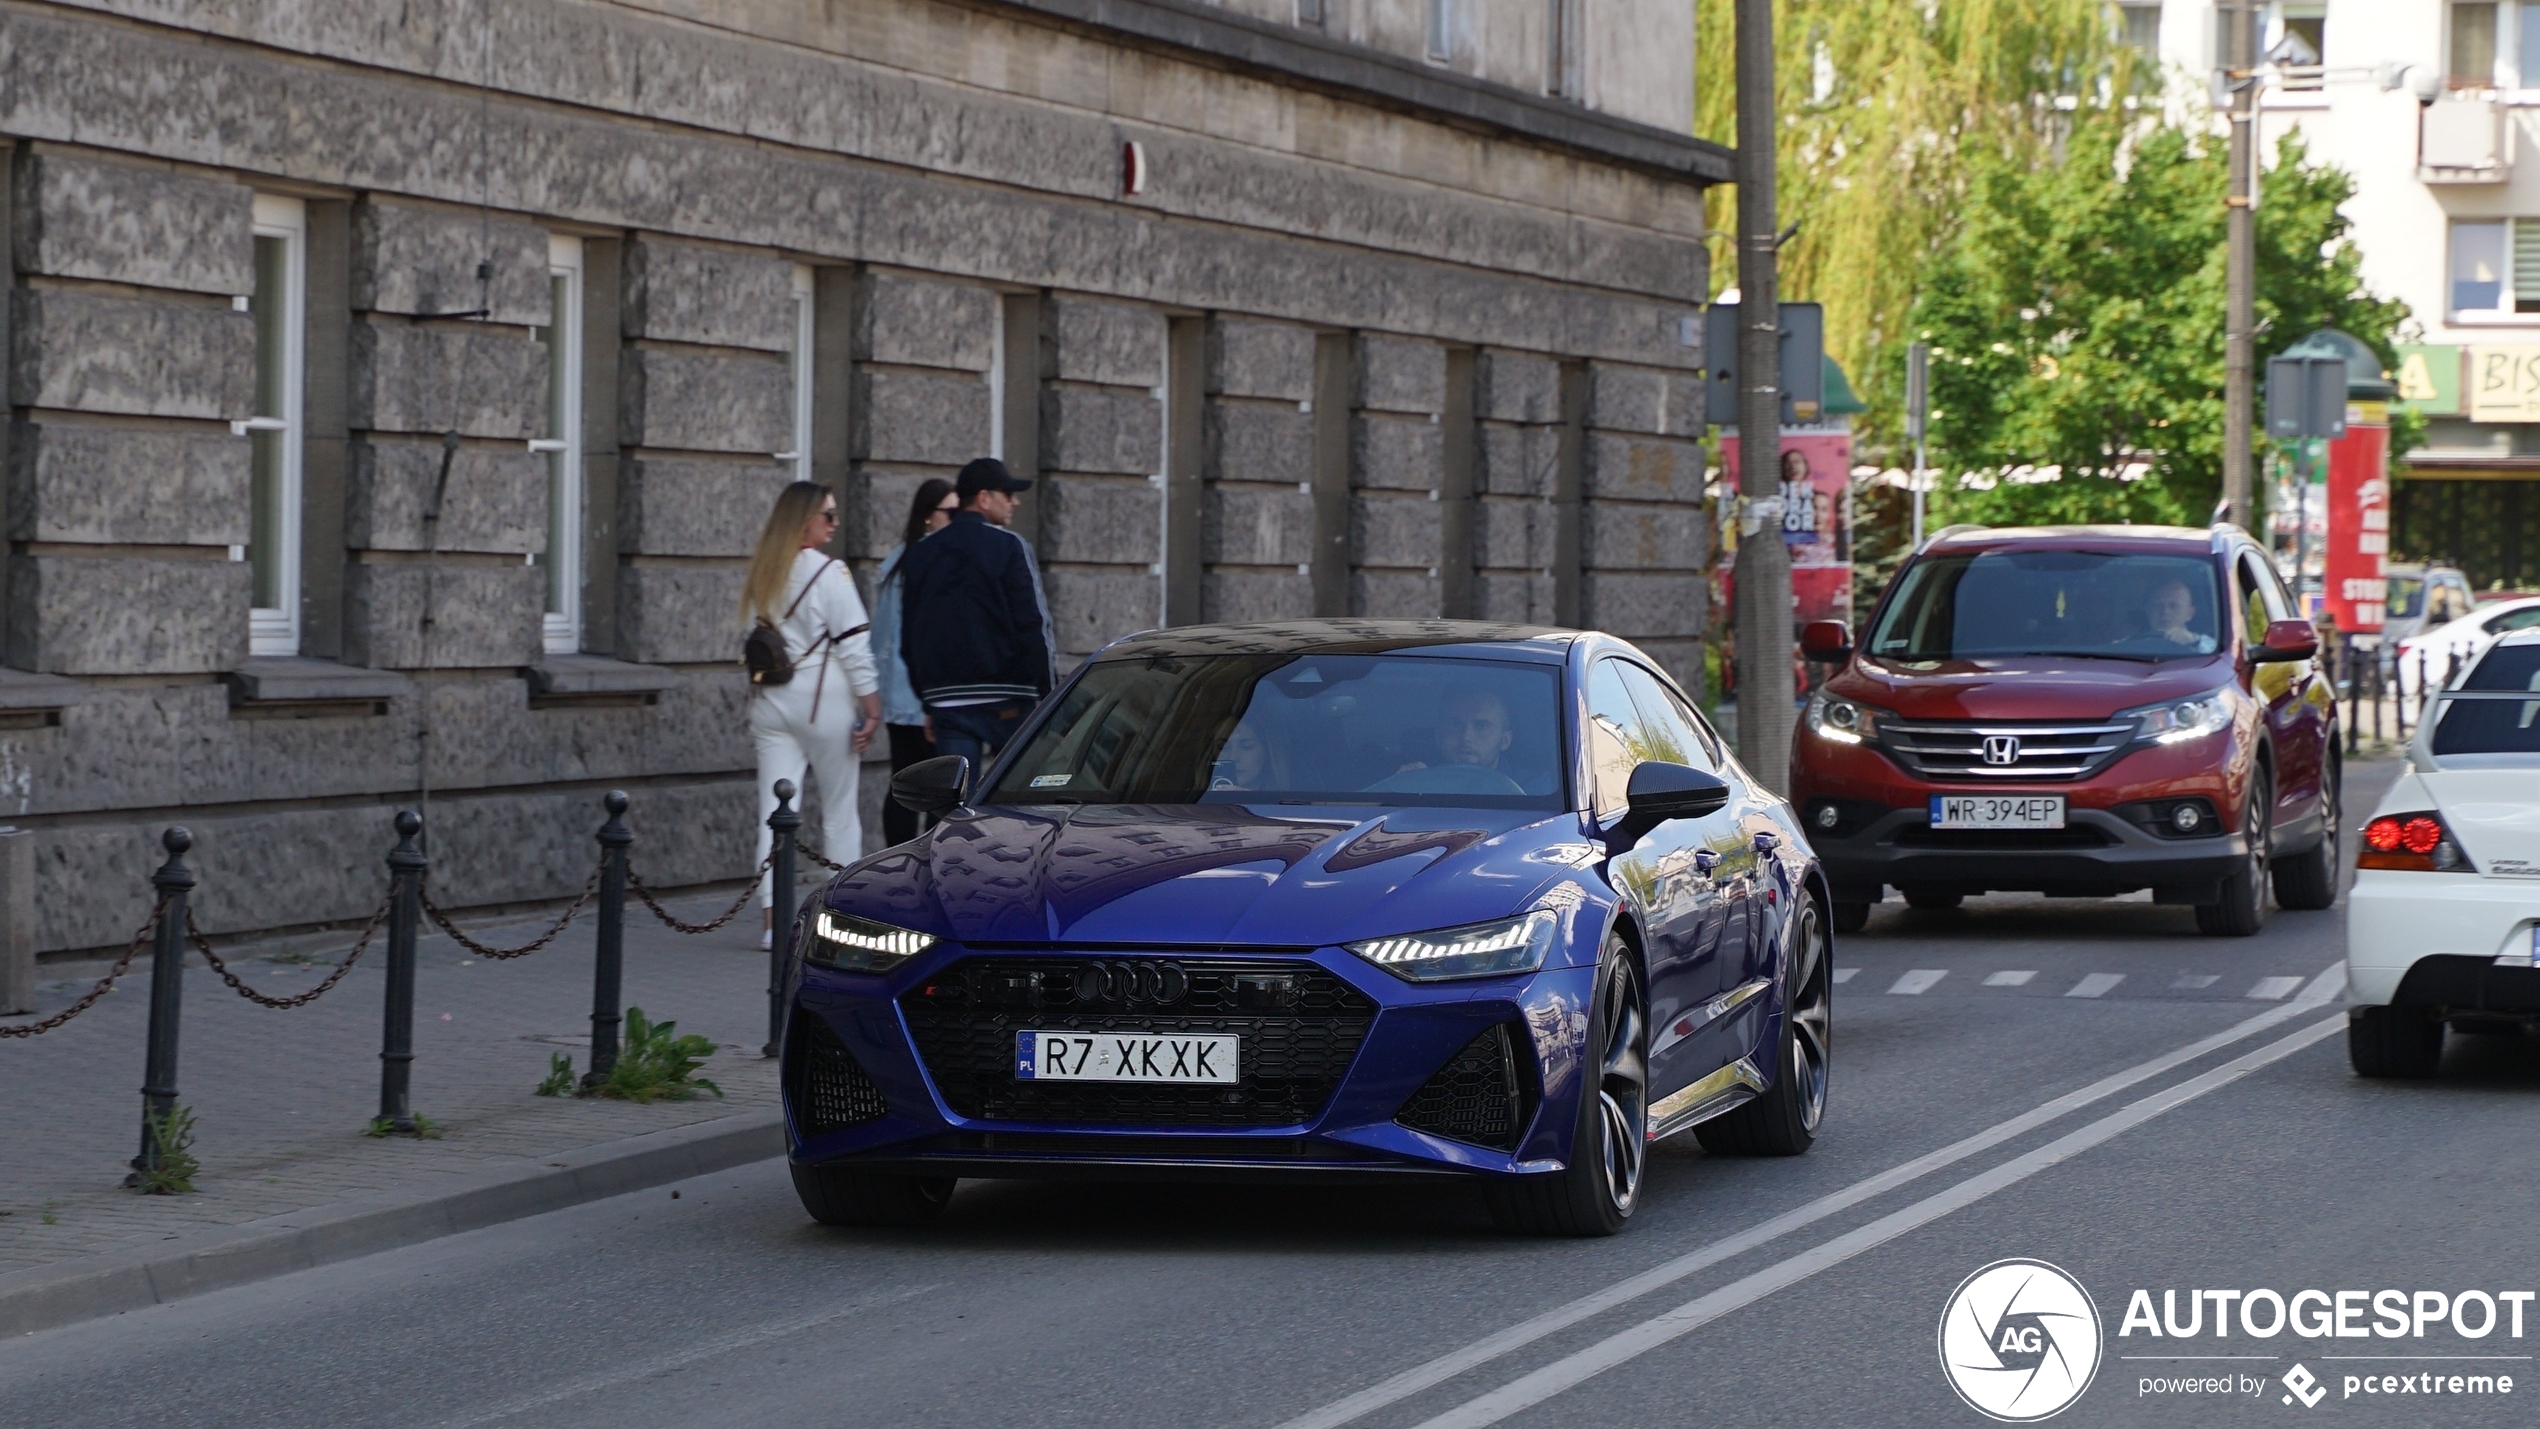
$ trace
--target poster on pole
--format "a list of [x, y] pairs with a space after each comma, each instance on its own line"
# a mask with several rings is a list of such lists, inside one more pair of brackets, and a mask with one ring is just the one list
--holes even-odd
[[2327, 516], [2322, 585], [2323, 602], [2342, 633], [2379, 633], [2383, 623], [2387, 588], [2384, 569], [2389, 540], [2390, 496], [2387, 463], [2389, 429], [2386, 403], [2371, 401], [2349, 404], [2346, 435], [2328, 443]]
[[[1851, 620], [1851, 531], [1845, 502], [1849, 483], [1851, 435], [1847, 430], [1785, 429], [1780, 435], [1781, 461], [1782, 536], [1792, 565], [1795, 626], [1826, 619]], [[1732, 491], [1738, 488], [1740, 465], [1739, 438], [1731, 432], [1720, 440], [1724, 479]]]

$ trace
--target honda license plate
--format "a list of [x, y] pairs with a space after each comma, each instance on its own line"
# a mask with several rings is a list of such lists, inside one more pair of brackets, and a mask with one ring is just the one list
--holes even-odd
[[2066, 824], [2066, 797], [2059, 795], [1933, 795], [1929, 799], [1929, 824], [1934, 829], [2063, 829]]
[[1072, 1080], [1122, 1082], [1232, 1084], [1238, 1082], [1239, 1036], [1226, 1034], [1163, 1035], [1132, 1033], [1025, 1030], [1017, 1033], [1016, 1077], [1025, 1080]]

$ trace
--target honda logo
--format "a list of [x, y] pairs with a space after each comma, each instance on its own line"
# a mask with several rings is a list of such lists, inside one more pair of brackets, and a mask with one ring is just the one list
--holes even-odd
[[1982, 745], [1982, 757], [1985, 764], [1993, 766], [2006, 766], [2015, 764], [2019, 759], [2020, 743], [2017, 737], [2006, 735], [1985, 736]]

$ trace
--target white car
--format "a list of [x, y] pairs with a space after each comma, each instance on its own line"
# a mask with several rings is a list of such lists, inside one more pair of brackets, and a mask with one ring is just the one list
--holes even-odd
[[2503, 1026], [2540, 1022], [2540, 855], [2540, 630], [2523, 630], [2495, 638], [2454, 683], [2428, 700], [2403, 772], [2365, 825], [2350, 902], [2347, 945], [2350, 1058], [2363, 1076], [2427, 1077], [2438, 1068], [2446, 1026]]
[[2420, 678], [2426, 688], [2441, 688], [2455, 665], [2466, 666], [2488, 643], [2507, 632], [2540, 626], [2540, 597], [2526, 597], [2492, 602], [2443, 624], [2400, 640], [2394, 652], [2400, 693], [2406, 699], [2420, 698]]

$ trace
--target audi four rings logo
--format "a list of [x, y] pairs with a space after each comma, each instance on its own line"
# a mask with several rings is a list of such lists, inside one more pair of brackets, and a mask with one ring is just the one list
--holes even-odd
[[2020, 742], [2016, 736], [2002, 735], [1984, 736], [1982, 747], [1982, 758], [1987, 765], [2006, 766], [2017, 762], [2020, 751]]
[[1078, 1000], [1088, 1002], [1141, 1002], [1168, 1005], [1179, 1002], [1189, 991], [1189, 976], [1179, 965], [1168, 962], [1094, 962], [1081, 966], [1074, 975], [1073, 990]]

